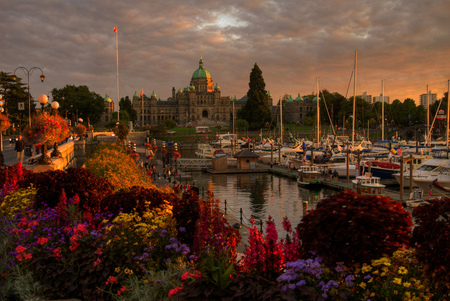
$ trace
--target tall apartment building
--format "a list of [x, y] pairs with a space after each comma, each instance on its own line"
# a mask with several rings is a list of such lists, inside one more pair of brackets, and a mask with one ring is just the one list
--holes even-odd
[[363, 93], [360, 97], [364, 100], [370, 103], [372, 103], [372, 95], [368, 95], [367, 92], [363, 92]]
[[420, 105], [423, 105], [426, 109], [427, 103], [427, 95], [428, 95], [429, 99], [429, 105], [430, 105], [437, 101], [437, 94], [435, 93], [431, 93], [431, 91], [427, 94], [421, 94], [420, 97]]
[[[381, 102], [383, 100], [383, 96], [381, 93], [380, 96], [374, 96], [373, 99], [373, 103], [377, 102]], [[384, 102], [389, 104], [390, 102], [390, 97], [388, 96], [384, 96]]]

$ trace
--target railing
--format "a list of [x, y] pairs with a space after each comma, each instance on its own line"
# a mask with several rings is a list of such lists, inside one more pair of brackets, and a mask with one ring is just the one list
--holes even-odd
[[177, 167], [180, 169], [185, 170], [194, 170], [199, 169], [208, 168], [212, 166], [212, 160], [210, 159], [187, 158], [180, 158], [177, 162]]

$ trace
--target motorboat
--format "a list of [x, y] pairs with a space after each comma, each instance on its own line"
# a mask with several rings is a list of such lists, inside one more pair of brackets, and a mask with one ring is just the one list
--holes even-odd
[[226, 134], [220, 134], [216, 136], [216, 140], [212, 141], [211, 144], [214, 148], [221, 148], [225, 146], [233, 146], [233, 140], [236, 146], [236, 149], [240, 149], [240, 145], [245, 141], [239, 138], [238, 138], [236, 134], [228, 133]]
[[196, 150], [194, 154], [196, 156], [194, 157], [205, 159], [211, 159], [214, 155], [217, 149], [215, 148], [211, 145], [207, 143], [199, 143]]
[[284, 165], [289, 166], [289, 162], [293, 162], [293, 158], [294, 159], [302, 160], [300, 159], [303, 158], [303, 149], [299, 146], [298, 146], [294, 148], [290, 147], [282, 147], [279, 151], [275, 152], [272, 152], [261, 155], [261, 152], [260, 155], [260, 160], [264, 163], [270, 164], [269, 163]]
[[440, 174], [436, 175], [431, 175], [424, 178], [414, 178], [414, 183], [423, 191], [424, 195], [428, 195], [432, 196], [437, 195], [450, 195], [450, 168], [443, 168]]
[[380, 178], [378, 177], [373, 176], [369, 173], [365, 173], [365, 174], [357, 177], [353, 180], [352, 181], [353, 186], [353, 190], [360, 194], [371, 195], [384, 195], [385, 193], [385, 185], [381, 184], [380, 182]]
[[[331, 157], [325, 164], [327, 167], [327, 169], [331, 169], [334, 173], [336, 171], [338, 175], [338, 177], [347, 177], [347, 153], [336, 153], [338, 154], [333, 154]], [[357, 171], [358, 169], [356, 163], [352, 154], [348, 154], [349, 161], [348, 166], [348, 172], [349, 176], [353, 177], [357, 175]]]
[[317, 165], [304, 165], [306, 166], [302, 166], [298, 169], [299, 173], [299, 176], [297, 180], [298, 185], [301, 186], [308, 186], [317, 185], [321, 184], [321, 179], [322, 173]]

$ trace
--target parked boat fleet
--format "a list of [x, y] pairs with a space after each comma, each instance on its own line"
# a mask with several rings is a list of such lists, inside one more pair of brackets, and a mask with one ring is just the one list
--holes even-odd
[[[217, 139], [211, 143], [199, 144], [195, 155], [200, 158], [210, 158], [227, 155], [232, 159], [232, 146], [233, 137], [236, 138], [236, 151], [247, 148], [259, 154], [259, 160], [265, 164], [281, 165], [299, 171], [298, 185], [313, 185], [319, 182], [320, 175], [327, 174], [333, 174], [337, 177], [352, 177], [355, 185], [359, 183], [361, 192], [372, 191], [379, 194], [382, 185], [379, 180], [391, 179], [406, 187], [414, 186], [422, 189], [423, 193], [429, 195], [441, 195], [450, 194], [450, 150], [446, 149], [444, 141], [437, 141], [430, 143], [426, 146], [414, 141], [403, 141], [385, 140], [372, 143], [366, 139], [357, 140], [353, 148], [347, 136], [329, 136], [321, 141], [320, 147], [307, 140], [294, 139], [280, 147], [268, 139], [257, 145], [246, 139], [238, 139], [232, 134], [218, 135]], [[401, 181], [401, 169], [403, 165], [403, 181]], [[369, 179], [364, 178], [364, 175], [370, 175]]]

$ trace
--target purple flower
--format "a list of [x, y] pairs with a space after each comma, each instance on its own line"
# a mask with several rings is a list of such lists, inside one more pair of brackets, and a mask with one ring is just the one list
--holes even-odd
[[181, 232], [185, 232], [186, 231], [185, 227], [180, 227], [179, 230]]

